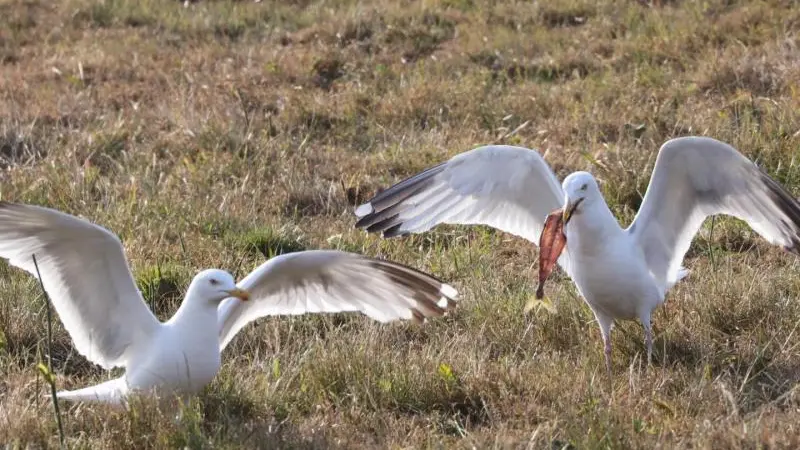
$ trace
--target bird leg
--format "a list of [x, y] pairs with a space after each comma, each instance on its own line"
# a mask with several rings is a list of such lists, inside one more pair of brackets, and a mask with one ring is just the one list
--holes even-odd
[[601, 329], [601, 333], [604, 345], [604, 354], [607, 372], [610, 378], [612, 374], [611, 357], [611, 353], [612, 349], [611, 344], [611, 331], [613, 327], [613, 319], [595, 310], [595, 316]]
[[652, 363], [652, 327], [648, 316], [647, 318], [642, 318], [642, 322], [645, 334], [645, 343], [647, 355], [647, 364], [649, 367]]
[[605, 362], [608, 376], [611, 377], [612, 375], [611, 354], [612, 350], [610, 338], [606, 338], [604, 335], [604, 350]]

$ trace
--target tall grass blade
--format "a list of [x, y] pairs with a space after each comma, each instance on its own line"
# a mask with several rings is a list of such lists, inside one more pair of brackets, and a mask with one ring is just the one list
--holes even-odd
[[[37, 275], [38, 280], [45, 299], [47, 323], [47, 363], [45, 380], [49, 384], [51, 392], [51, 397], [53, 401], [54, 409], [59, 432], [60, 444], [62, 448], [67, 448], [65, 442], [65, 435], [61, 418], [59, 404], [56, 392], [55, 378], [52, 373], [52, 362], [51, 358], [52, 352], [52, 315], [49, 297], [44, 287], [35, 254], [32, 256]], [[39, 370], [44, 374], [46, 370], [39, 364]]]

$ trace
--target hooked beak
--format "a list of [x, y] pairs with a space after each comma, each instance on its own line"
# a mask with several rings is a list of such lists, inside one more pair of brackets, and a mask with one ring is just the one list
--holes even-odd
[[563, 224], [566, 225], [572, 217], [579, 204], [584, 200], [584, 198], [580, 198], [573, 203], [571, 199], [568, 198], [567, 201], [566, 206], [563, 208], [562, 219]]
[[250, 294], [245, 290], [237, 288], [227, 291], [227, 292], [231, 297], [235, 297], [243, 301], [248, 301], [250, 297]]

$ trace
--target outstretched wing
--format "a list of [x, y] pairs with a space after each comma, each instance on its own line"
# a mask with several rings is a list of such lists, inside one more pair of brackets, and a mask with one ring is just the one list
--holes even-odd
[[152, 336], [160, 324], [144, 302], [131, 275], [121, 243], [117, 237], [104, 228], [73, 216], [50, 209], [37, 206], [0, 202], [0, 257], [8, 259], [10, 263], [36, 276], [36, 271], [32, 256], [36, 256], [44, 287], [65, 327], [71, 336], [78, 351], [88, 359], [106, 368], [126, 365], [126, 349], [138, 340]]
[[718, 214], [728, 214], [745, 221], [757, 232], [771, 243], [781, 246], [796, 253], [800, 242], [800, 204], [780, 185], [728, 144], [707, 137], [685, 137], [671, 140], [662, 145], [657, 158], [653, 174], [641, 208], [627, 232], [632, 235], [643, 250], [650, 271], [663, 288], [668, 288], [677, 280], [682, 260], [700, 226], [707, 216]]
[[[561, 186], [551, 169], [536, 151], [519, 147], [495, 145], [481, 147], [459, 154], [446, 162], [426, 170], [387, 189], [356, 209], [355, 213], [359, 218], [356, 226], [371, 232], [380, 232], [386, 237], [424, 232], [439, 224], [481, 224], [490, 226], [526, 239], [537, 244], [548, 213], [562, 205], [564, 198]], [[559, 260], [565, 268], [566, 251]]]
[[248, 323], [264, 316], [273, 315], [295, 315], [308, 313], [358, 311], [380, 322], [387, 322], [400, 319], [411, 319], [422, 322], [425, 318], [443, 315], [447, 308], [455, 305], [456, 290], [431, 276], [400, 264], [339, 251], [318, 250], [292, 253], [281, 255], [262, 264], [241, 281], [237, 286], [250, 292], [250, 301], [244, 302], [236, 298], [228, 298], [219, 306], [220, 348], [224, 349], [237, 332]]

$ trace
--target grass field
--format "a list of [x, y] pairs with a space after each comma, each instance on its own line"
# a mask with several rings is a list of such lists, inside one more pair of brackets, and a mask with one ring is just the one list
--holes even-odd
[[[61, 404], [69, 448], [590, 448], [797, 448], [800, 444], [800, 291], [798, 259], [772, 247], [739, 222], [723, 219], [706, 223], [684, 262], [694, 273], [669, 293], [666, 308], [656, 311], [654, 367], [644, 366], [641, 326], [622, 322], [613, 336], [614, 378], [606, 378], [599, 329], [569, 280], [559, 271], [548, 289], [559, 311], [524, 316], [523, 305], [534, 294], [537, 251], [529, 242], [483, 227], [442, 227], [423, 235], [386, 241], [353, 229], [353, 207], [383, 187], [465, 150], [487, 143], [510, 143], [538, 149], [561, 177], [578, 168], [595, 172], [614, 213], [627, 225], [639, 206], [659, 145], [673, 136], [708, 135], [733, 144], [796, 194], [800, 194], [800, 8], [792, 0], [620, 1], [345, 0], [179, 1], [151, 0], [0, 0], [0, 193], [3, 199], [41, 204], [86, 217], [120, 234], [144, 294], [162, 319], [174, 312], [193, 273], [214, 266], [242, 275], [272, 254], [307, 248], [339, 248], [407, 263], [450, 281], [463, 294], [456, 313], [421, 326], [404, 323], [381, 326], [357, 315], [265, 319], [247, 328], [224, 353], [221, 373], [178, 422], [145, 399], [127, 413], [98, 406]], [[45, 355], [46, 313], [37, 280], [3, 264], [0, 268], [0, 445], [58, 447], [59, 437], [46, 383], [35, 367]], [[51, 354], [58, 387], [75, 389], [110, 376], [78, 355], [58, 322]]]

